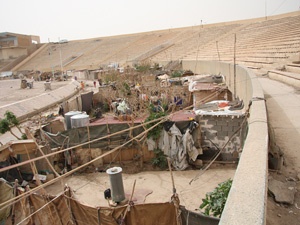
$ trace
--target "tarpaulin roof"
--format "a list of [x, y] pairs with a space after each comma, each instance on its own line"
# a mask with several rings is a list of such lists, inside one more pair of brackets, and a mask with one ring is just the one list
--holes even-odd
[[170, 76], [166, 74], [158, 76], [158, 79], [169, 79]]
[[19, 140], [11, 141], [2, 146], [0, 146], [0, 161], [5, 161], [8, 157], [9, 155], [14, 154], [24, 154], [31, 153], [37, 150], [38, 148], [38, 147], [34, 141], [35, 140], [29, 139], [27, 140]]
[[231, 106], [229, 106], [230, 101], [220, 100], [216, 100], [204, 104], [199, 108], [195, 109], [195, 114], [198, 115], [225, 115], [230, 116], [234, 115], [238, 116], [246, 114], [244, 109], [243, 104], [242, 104], [240, 109], [231, 109]]

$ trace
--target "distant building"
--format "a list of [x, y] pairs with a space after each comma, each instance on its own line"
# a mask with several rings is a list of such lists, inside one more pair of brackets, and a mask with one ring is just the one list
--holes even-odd
[[40, 36], [26, 35], [7, 32], [3, 32], [1, 33], [0, 34], [0, 60], [5, 60], [10, 59], [17, 58], [21, 56], [25, 56], [29, 55], [33, 52], [39, 47], [35, 46], [40, 43]]

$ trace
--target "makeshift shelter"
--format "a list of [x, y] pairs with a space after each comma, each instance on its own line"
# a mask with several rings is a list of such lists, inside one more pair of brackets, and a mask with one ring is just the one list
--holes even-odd
[[34, 153], [38, 148], [38, 147], [34, 141], [29, 139], [27, 140], [19, 140], [11, 141], [2, 146], [0, 146], [0, 161], [5, 161], [10, 156], [14, 156], [20, 154], [27, 154]]

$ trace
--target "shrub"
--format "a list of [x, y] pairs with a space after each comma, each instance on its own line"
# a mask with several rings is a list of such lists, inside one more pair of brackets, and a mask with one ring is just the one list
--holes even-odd
[[[161, 132], [163, 128], [163, 126], [164, 125], [160, 124], [159, 125], [155, 127], [148, 131], [147, 136], [149, 138], [153, 137], [153, 140], [158, 140], [158, 139], [160, 136]], [[147, 122], [160, 118], [161, 117], [167, 116], [165, 112], [153, 112], [152, 109], [150, 109], [150, 113], [149, 117], [144, 121]], [[158, 122], [154, 122], [146, 125], [146, 127], [147, 129], [155, 125]], [[151, 106], [149, 107], [151, 108]]]
[[204, 213], [205, 215], [209, 215], [212, 213], [214, 217], [221, 217], [230, 189], [232, 184], [232, 180], [228, 178], [228, 180], [221, 183], [211, 192], [207, 193], [205, 199], [202, 199], [202, 204], [200, 205], [200, 209], [204, 209]]
[[171, 77], [175, 78], [176, 77], [181, 77], [183, 73], [182, 71], [174, 71], [173, 73], [172, 71]]
[[158, 149], [154, 149], [155, 158], [152, 159], [151, 162], [153, 166], [156, 166], [160, 168], [161, 169], [166, 169], [168, 165], [167, 159], [166, 156], [162, 150]]

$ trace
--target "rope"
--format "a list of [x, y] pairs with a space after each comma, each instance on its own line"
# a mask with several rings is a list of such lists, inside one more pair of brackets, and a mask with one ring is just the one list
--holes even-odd
[[128, 144], [135, 139], [136, 139], [142, 136], [150, 130], [162, 123], [166, 121], [167, 117], [162, 117], [160, 122], [157, 123], [148, 129], [138, 135], [133, 139], [132, 139], [117, 147], [111, 150], [80, 166], [64, 174], [59, 177], [57, 177], [52, 180], [48, 181], [48, 182], [34, 188], [29, 191], [7, 201], [0, 204], [0, 208], [2, 209], [7, 207], [12, 203], [10, 202], [14, 202], [20, 201], [21, 198], [28, 196], [32, 193], [52, 184], [61, 179], [68, 176], [81, 169], [88, 165], [93, 163], [102, 158], [118, 150], [124, 146]]
[[[232, 134], [228, 140], [224, 145], [220, 151], [215, 155], [211, 161], [205, 168], [201, 170], [201, 172], [192, 179], [189, 183], [191, 186], [191, 183], [199, 178], [212, 164], [218, 157], [225, 148], [227, 145], [237, 133], [238, 132], [241, 130], [244, 124], [248, 117], [247, 116], [248, 112], [246, 112], [245, 116], [243, 121], [237, 130]], [[249, 110], [250, 109], [246, 110], [249, 111]]]
[[166, 117], [162, 117], [160, 118], [146, 122], [147, 123], [142, 123], [133, 127], [128, 128], [118, 132], [101, 137], [81, 144], [64, 149], [51, 153], [47, 154], [43, 156], [37, 157], [33, 159], [18, 163], [4, 168], [0, 168], [0, 173], [20, 166], [25, 165], [32, 162], [52, 156], [57, 154], [62, 153], [66, 151], [71, 150], [74, 148], [77, 148], [85, 145], [91, 143], [96, 142], [100, 140], [105, 139], [109, 137], [117, 135], [126, 132], [131, 130], [129, 129], [141, 127], [148, 124], [160, 121], [164, 119], [166, 119]]

